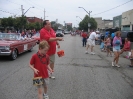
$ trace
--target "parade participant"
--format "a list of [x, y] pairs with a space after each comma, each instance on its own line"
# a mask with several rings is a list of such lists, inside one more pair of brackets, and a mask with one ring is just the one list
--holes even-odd
[[[48, 99], [47, 90], [47, 85], [49, 81], [48, 70], [52, 73], [54, 71], [50, 68], [49, 63], [49, 56], [46, 54], [49, 48], [49, 46], [47, 42], [48, 41], [41, 41], [39, 44], [39, 49], [37, 53], [33, 55], [30, 61], [30, 65], [29, 63], [30, 68], [34, 71], [34, 77], [42, 77], [43, 84], [41, 85], [39, 85], [37, 86], [38, 90], [38, 99], [43, 99], [43, 96], [44, 96], [45, 99]], [[43, 90], [42, 90], [44, 87], [44, 94], [43, 94]]]
[[87, 40], [86, 52], [84, 53], [88, 54], [88, 48], [91, 47], [91, 53], [89, 54], [94, 55], [95, 53], [94, 54], [93, 49], [95, 45], [95, 39], [98, 40], [97, 35], [96, 37], [96, 32], [92, 32], [91, 34], [90, 32], [90, 35], [88, 39]]
[[[49, 20], [45, 20], [43, 23], [43, 27], [44, 26], [40, 31], [40, 40], [43, 41], [41, 40], [46, 40], [50, 46], [50, 47], [47, 53], [50, 57], [50, 66], [53, 71], [54, 69], [55, 57], [56, 49], [56, 45], [57, 45], [59, 49], [60, 47], [60, 46], [58, 42], [56, 41], [62, 41], [63, 39], [64, 38], [56, 37], [56, 33], [54, 31], [51, 27], [51, 22], [50, 24]], [[56, 78], [52, 75], [54, 74], [50, 75], [50, 79], [51, 78], [55, 79]]]
[[83, 39], [82, 37], [82, 43], [83, 41], [82, 46], [84, 47], [85, 46], [86, 47], [87, 38], [87, 34], [88, 33], [84, 32], [82, 34]]
[[119, 30], [118, 32], [117, 30], [116, 35], [113, 40], [113, 46], [114, 58], [112, 63], [112, 67], [113, 66], [121, 67], [118, 65], [120, 50], [121, 52], [120, 48], [120, 45], [122, 45], [121, 37], [119, 36], [121, 36], [121, 32]]

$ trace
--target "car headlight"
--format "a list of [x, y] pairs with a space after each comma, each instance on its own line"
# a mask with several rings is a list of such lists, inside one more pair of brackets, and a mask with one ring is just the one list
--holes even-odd
[[10, 50], [10, 46], [5, 46], [5, 50]]

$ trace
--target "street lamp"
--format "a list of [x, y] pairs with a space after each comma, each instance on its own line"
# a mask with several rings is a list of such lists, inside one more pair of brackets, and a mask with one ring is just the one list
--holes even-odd
[[[83, 9], [88, 13], [90, 19], [90, 13], [93, 11], [89, 11], [89, 12], [82, 7], [78, 7], [78, 8], [82, 8]], [[91, 25], [92, 24], [88, 23], [88, 33], [89, 31]]]
[[35, 7], [31, 7], [22, 15], [24, 16], [30, 8], [34, 8]]
[[90, 13], [93, 11], [88, 11], [90, 12], [86, 11], [83, 7], [79, 7], [77, 8], [81, 8], [85, 10], [89, 15], [90, 18]]
[[75, 17], [79, 17], [81, 20], [82, 22], [82, 19], [78, 16]]

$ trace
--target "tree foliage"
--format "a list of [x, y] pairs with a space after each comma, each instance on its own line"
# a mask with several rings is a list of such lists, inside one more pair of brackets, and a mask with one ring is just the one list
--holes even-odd
[[18, 17], [14, 18], [10, 17], [6, 18], [2, 18], [1, 21], [1, 25], [6, 29], [7, 28], [11, 28], [12, 27], [17, 30], [28, 29], [33, 29], [40, 30], [42, 26], [42, 24], [38, 22], [34, 23], [27, 23], [27, 21], [26, 16], [21, 16], [23, 17]]
[[89, 22], [91, 24], [90, 29], [91, 29], [95, 30], [97, 27], [97, 23], [94, 18], [91, 17], [91, 18], [87, 15], [86, 15], [83, 20], [79, 23], [79, 29], [82, 30], [88, 31], [88, 27], [89, 29], [88, 24]]

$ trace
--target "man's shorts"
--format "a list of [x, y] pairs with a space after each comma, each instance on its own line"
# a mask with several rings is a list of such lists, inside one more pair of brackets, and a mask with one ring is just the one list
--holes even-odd
[[53, 55], [51, 55], [50, 58], [50, 64], [55, 63], [55, 54]]
[[39, 88], [46, 87], [49, 83], [49, 78], [45, 78], [44, 80], [43, 78], [43, 85], [38, 85], [37, 88]]
[[113, 52], [120, 52], [122, 50], [119, 49], [115, 49], [113, 46]]
[[131, 42], [130, 45], [130, 49], [133, 50], [133, 42]]
[[95, 46], [95, 40], [87, 39], [87, 45], [94, 46]]

